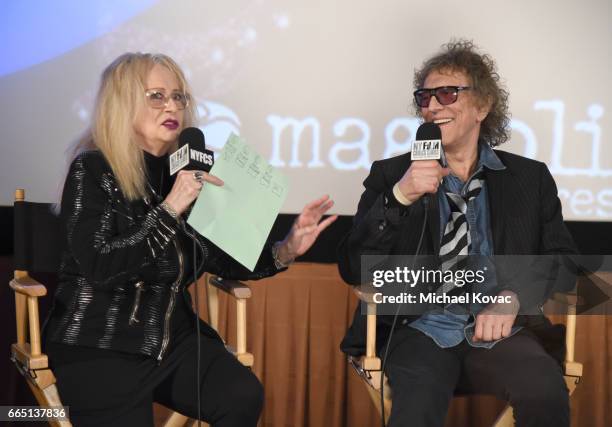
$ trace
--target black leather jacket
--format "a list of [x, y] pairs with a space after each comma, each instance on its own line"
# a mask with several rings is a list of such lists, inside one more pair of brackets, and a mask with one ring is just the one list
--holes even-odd
[[[170, 321], [178, 298], [185, 298], [190, 306], [190, 299], [186, 289], [193, 276], [185, 274], [185, 256], [195, 238], [200, 248], [197, 255], [198, 277], [205, 271], [230, 279], [251, 280], [271, 276], [277, 272], [269, 245], [264, 248], [254, 272], [249, 271], [187, 225], [183, 220], [177, 221], [159, 205], [160, 198], [151, 187], [151, 199], [128, 202], [120, 190], [109, 165], [99, 151], [89, 151], [78, 156], [71, 165], [62, 196], [61, 216], [66, 229], [66, 249], [63, 253], [58, 285], [52, 310], [48, 318], [45, 331], [48, 341], [143, 354], [162, 360], [170, 340]], [[203, 332], [211, 336], [217, 336], [213, 329], [203, 322]]]

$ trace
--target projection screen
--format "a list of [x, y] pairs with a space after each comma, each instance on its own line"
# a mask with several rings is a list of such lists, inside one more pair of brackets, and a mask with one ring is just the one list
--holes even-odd
[[0, 173], [0, 205], [10, 205], [15, 187], [26, 188], [29, 200], [56, 201], [66, 167], [66, 148], [87, 126], [100, 73], [108, 63], [125, 51], [161, 52], [170, 55], [184, 68], [194, 90], [208, 149], [220, 150], [231, 131], [239, 134], [288, 176], [292, 186], [282, 212], [297, 213], [307, 201], [327, 192], [336, 200], [335, 213], [353, 215], [372, 161], [408, 152], [419, 123], [411, 103], [413, 70], [451, 38], [469, 38], [495, 59], [510, 96], [512, 139], [499, 148], [546, 162], [556, 180], [566, 220], [612, 221], [612, 159], [610, 110], [612, 97], [609, 75], [612, 65], [612, 6], [608, 0], [528, 0], [506, 1], [488, 0], [420, 2], [401, 0], [241, 0], [209, 1], [195, 0], [77, 1], [73, 0], [10, 2], [4, 6], [2, 32], [5, 40], [0, 70], [2, 149]]

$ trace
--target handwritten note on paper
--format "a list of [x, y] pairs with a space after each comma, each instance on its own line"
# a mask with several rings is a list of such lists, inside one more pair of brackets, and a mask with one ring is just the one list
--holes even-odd
[[211, 170], [211, 174], [221, 178], [224, 182], [222, 188], [206, 183], [200, 194], [188, 219], [188, 223], [197, 231], [250, 270], [253, 271], [274, 222], [285, 200], [288, 190], [288, 182], [286, 177], [273, 167], [241, 138], [233, 134], [229, 138]]

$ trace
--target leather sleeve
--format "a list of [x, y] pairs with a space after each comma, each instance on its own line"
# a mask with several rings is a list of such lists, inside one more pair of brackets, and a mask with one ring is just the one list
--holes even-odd
[[286, 270], [286, 268], [277, 268], [272, 255], [272, 242], [267, 242], [262, 251], [253, 272], [249, 270], [221, 249], [202, 236], [196, 233], [205, 252], [206, 262], [204, 266], [205, 271], [229, 280], [257, 280], [274, 275], [279, 272]]
[[66, 227], [68, 250], [78, 264], [81, 272], [94, 287], [110, 288], [138, 276], [138, 273], [152, 263], [154, 259], [162, 254], [177, 232], [178, 224], [168, 213], [159, 206], [154, 207], [140, 219], [133, 219], [134, 225], [119, 234], [117, 230], [117, 215], [129, 216], [127, 209], [123, 209], [118, 200], [123, 200], [114, 178], [102, 155], [97, 152], [86, 152], [77, 157], [71, 165], [64, 188], [61, 207], [61, 214]]

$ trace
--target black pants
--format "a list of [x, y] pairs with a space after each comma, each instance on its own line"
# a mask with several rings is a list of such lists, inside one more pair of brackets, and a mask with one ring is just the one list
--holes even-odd
[[385, 369], [393, 395], [393, 403], [389, 423], [389, 427], [435, 427], [444, 425], [447, 411], [455, 390], [464, 393], [477, 393], [492, 394], [510, 403], [513, 408], [517, 427], [558, 427], [569, 426], [569, 399], [561, 368], [555, 360], [547, 354], [534, 336], [527, 331], [521, 331], [515, 335], [496, 344], [492, 349], [474, 348], [464, 341], [459, 346], [442, 349], [432, 339], [416, 329], [407, 327], [396, 331]]
[[[70, 407], [70, 419], [75, 427], [86, 426], [122, 427], [153, 426], [152, 404], [157, 402], [192, 418], [197, 418], [196, 382], [196, 334], [192, 334], [177, 344], [159, 366], [154, 359], [142, 356], [125, 354], [89, 348], [94, 358], [67, 363], [56, 363], [52, 366], [57, 379], [58, 390], [63, 404]], [[201, 391], [201, 419], [217, 427], [241, 427], [256, 426], [263, 404], [263, 389], [258, 379], [229, 352], [219, 340], [201, 335], [201, 373], [199, 383]], [[49, 352], [53, 363], [53, 351]]]

